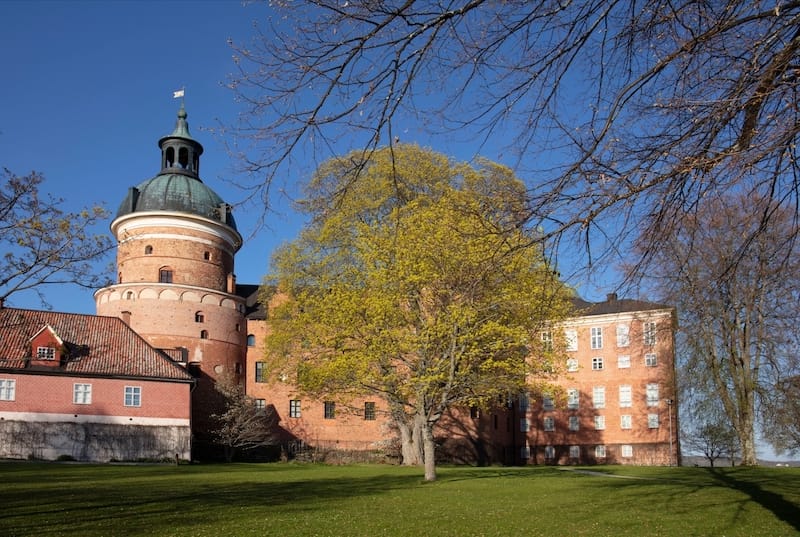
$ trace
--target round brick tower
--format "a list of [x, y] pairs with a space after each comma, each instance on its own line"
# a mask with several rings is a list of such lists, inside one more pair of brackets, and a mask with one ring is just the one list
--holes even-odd
[[185, 364], [199, 381], [192, 398], [192, 411], [195, 445], [199, 447], [209, 441], [208, 433], [212, 425], [209, 416], [219, 410], [219, 396], [213, 388], [213, 382], [224, 375], [241, 382], [246, 353], [245, 299], [235, 294], [234, 257], [242, 242], [229, 206], [199, 178], [199, 158], [203, 151], [202, 145], [190, 136], [185, 108], [181, 105], [175, 129], [171, 134], [160, 139], [161, 169], [158, 175], [130, 188], [110, 227], [117, 240], [117, 283], [98, 290], [94, 296], [98, 315], [119, 316], [153, 346], [163, 350], [175, 360]]

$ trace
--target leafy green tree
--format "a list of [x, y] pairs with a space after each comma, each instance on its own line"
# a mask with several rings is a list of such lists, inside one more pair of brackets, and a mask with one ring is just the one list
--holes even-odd
[[273, 312], [268, 348], [275, 373], [295, 374], [300, 388], [313, 394], [343, 397], [371, 394], [383, 399], [400, 433], [404, 464], [424, 463], [426, 480], [436, 479], [434, 428], [449, 407], [487, 406], [528, 389], [533, 381], [546, 382], [548, 374], [557, 371], [555, 353], [543, 347], [537, 331], [564, 313], [568, 294], [545, 259], [540, 235], [524, 225], [527, 208], [525, 188], [506, 167], [481, 160], [476, 167], [451, 162], [444, 156], [411, 144], [377, 150], [366, 163], [356, 153], [324, 162], [310, 183], [307, 198], [301, 205], [310, 221], [297, 240], [284, 246], [273, 256], [273, 280], [287, 300]]
[[35, 172], [25, 176], [18, 176], [4, 168], [0, 177], [0, 243], [5, 251], [0, 268], [0, 300], [4, 301], [16, 293], [31, 290], [37, 293], [43, 304], [47, 304], [42, 288], [46, 285], [59, 284], [76, 284], [93, 290], [105, 283], [102, 270], [97, 270], [96, 261], [112, 249], [111, 239], [105, 234], [96, 233], [92, 230], [107, 218], [108, 214], [103, 208], [96, 206], [73, 213], [63, 212], [63, 200], [42, 194], [39, 189], [44, 180], [43, 176]]

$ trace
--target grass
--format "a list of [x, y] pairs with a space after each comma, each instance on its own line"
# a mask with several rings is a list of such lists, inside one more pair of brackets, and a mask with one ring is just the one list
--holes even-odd
[[385, 466], [324, 466], [308, 464], [154, 465], [129, 466], [10, 462], [0, 464], [0, 536], [250, 536], [500, 536], [515, 535], [538, 536], [778, 536], [800, 535], [800, 468], [662, 468], [606, 467], [560, 469], [551, 467], [501, 468], [443, 467], [436, 483], [422, 483], [420, 469]]

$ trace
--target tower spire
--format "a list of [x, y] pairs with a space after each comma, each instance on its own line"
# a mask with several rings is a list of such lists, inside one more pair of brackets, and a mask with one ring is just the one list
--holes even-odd
[[184, 103], [182, 99], [177, 116], [176, 126], [171, 134], [160, 139], [159, 146], [162, 152], [161, 163], [161, 173], [175, 173], [189, 176], [199, 180], [199, 158], [203, 151], [202, 145], [191, 137]]

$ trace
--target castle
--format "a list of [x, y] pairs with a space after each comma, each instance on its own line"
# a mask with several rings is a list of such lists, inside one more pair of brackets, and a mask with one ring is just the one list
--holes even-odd
[[[222, 403], [213, 383], [223, 378], [242, 384], [260, 408], [272, 407], [277, 414], [283, 441], [325, 449], [345, 451], [389, 451], [395, 434], [379, 400], [365, 399], [343, 405], [334, 400], [306, 400], [290, 382], [267, 382], [264, 342], [269, 329], [269, 308], [258, 303], [258, 286], [236, 283], [233, 258], [243, 243], [229, 205], [200, 179], [201, 144], [190, 136], [186, 112], [182, 104], [174, 131], [160, 139], [160, 173], [128, 190], [110, 227], [117, 243], [117, 282], [94, 292], [97, 317], [1, 308], [0, 335], [0, 432], [8, 433], [0, 446], [0, 456], [69, 456], [83, 460], [202, 457], [213, 452], [212, 415]], [[616, 463], [631, 464], [678, 464], [679, 456], [673, 337], [676, 313], [670, 307], [608, 295], [607, 301], [595, 304], [576, 300], [573, 316], [552, 329], [563, 330], [569, 356], [564, 377], [557, 382], [566, 396], [564, 402], [547, 393], [531, 394], [499, 402], [494, 409], [456, 409], [442, 422], [437, 435], [443, 456], [458, 462], [520, 464]], [[552, 332], [541, 333], [543, 340], [552, 340]]]

